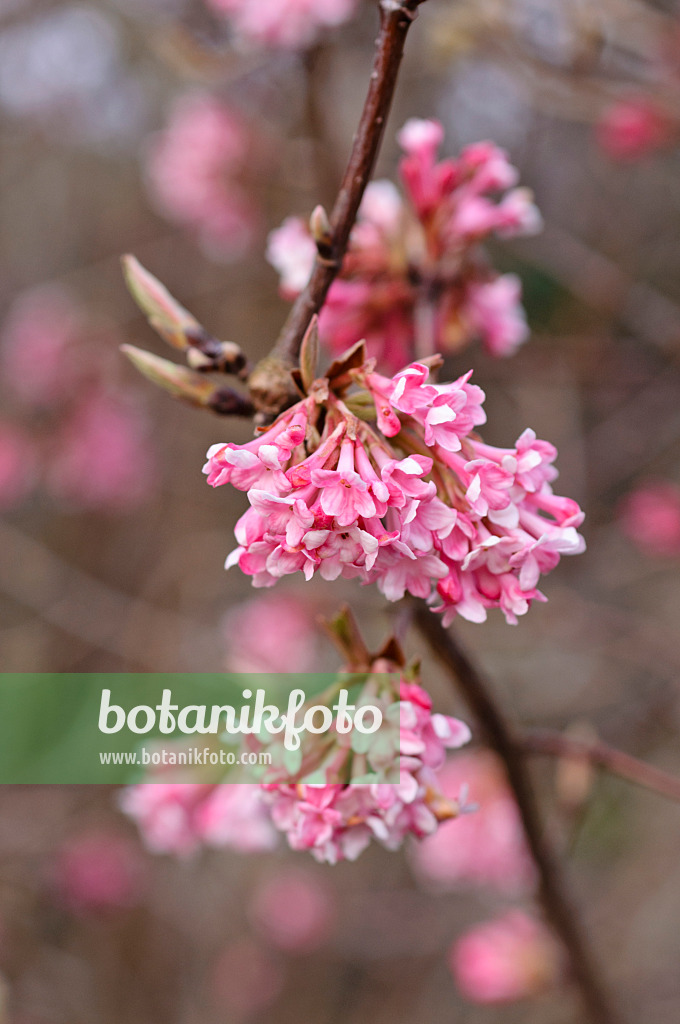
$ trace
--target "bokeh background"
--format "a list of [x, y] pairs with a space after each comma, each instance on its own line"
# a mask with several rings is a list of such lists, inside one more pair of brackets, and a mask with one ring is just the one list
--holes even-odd
[[[145, 384], [117, 352], [123, 341], [165, 353], [125, 292], [118, 258], [131, 251], [218, 337], [236, 341], [254, 358], [266, 354], [287, 312], [264, 256], [267, 233], [291, 213], [306, 215], [319, 200], [330, 206], [363, 100], [376, 26], [374, 3], [360, 3], [354, 17], [304, 48], [247, 48], [233, 39], [228, 18], [197, 0], [97, 0], [55, 3], [3, 0], [0, 4], [0, 505], [1, 671], [215, 671], [228, 665], [239, 632], [228, 612], [254, 597], [247, 578], [222, 568], [245, 496], [208, 488], [200, 472], [206, 448], [216, 441], [247, 440], [249, 426], [183, 407]], [[494, 614], [484, 627], [460, 623], [459, 633], [494, 681], [509, 710], [523, 723], [591, 733], [679, 775], [680, 461], [680, 20], [675, 3], [599, 0], [428, 0], [413, 30], [377, 173], [394, 177], [398, 153], [394, 134], [408, 116], [438, 117], [446, 128], [445, 153], [487, 137], [506, 147], [546, 219], [542, 235], [493, 247], [494, 263], [521, 275], [532, 338], [511, 360], [492, 360], [473, 345], [449, 361], [452, 374], [473, 368], [487, 395], [487, 440], [506, 445], [528, 425], [558, 446], [561, 490], [586, 508], [587, 554], [563, 563], [543, 586], [549, 598], [512, 629]], [[357, 864], [320, 868], [304, 855], [205, 853], [185, 861], [149, 855], [110, 792], [92, 787], [3, 787], [0, 798], [0, 1018], [15, 1024], [285, 1022], [575, 1022], [584, 1019], [569, 986], [500, 1009], [464, 1000], [448, 970], [450, 946], [469, 926], [506, 908], [509, 900], [489, 885], [432, 892], [414, 871], [409, 856], [370, 849]], [[552, 835], [568, 857], [580, 907], [609, 983], [635, 1021], [675, 1024], [679, 1018], [680, 809], [610, 778], [587, 778], [576, 794], [552, 763], [535, 765]], [[349, 600], [376, 644], [399, 615], [374, 591], [347, 583], [294, 585], [287, 579], [279, 587], [311, 619]], [[190, 133], [191, 113], [207, 96], [227, 109], [232, 133], [206, 217], [195, 194], [202, 140]], [[301, 943], [279, 939], [256, 908], [264, 885], [291, 869], [301, 889], [285, 889], [289, 919], [316, 907], [318, 930]], [[439, 669], [425, 657], [425, 679], [442, 711], [465, 713]], [[641, 511], [628, 497], [651, 483], [665, 485]], [[336, 658], [319, 636], [316, 664], [332, 668]], [[408, 652], [425, 654], [417, 635], [406, 634]]]

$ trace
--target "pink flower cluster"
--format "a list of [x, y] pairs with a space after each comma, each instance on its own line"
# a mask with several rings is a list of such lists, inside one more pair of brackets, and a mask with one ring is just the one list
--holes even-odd
[[[528, 190], [516, 187], [517, 172], [501, 149], [486, 141], [465, 148], [458, 159], [436, 160], [444, 132], [438, 121], [409, 120], [398, 135], [404, 154], [399, 167], [406, 200], [389, 181], [372, 182], [366, 190], [340, 276], [333, 285], [320, 318], [321, 337], [337, 353], [359, 337], [367, 339], [369, 353], [392, 372], [409, 361], [442, 350], [458, 350], [476, 336], [491, 354], [501, 356], [513, 354], [529, 333], [521, 301], [521, 283], [515, 274], [497, 275], [483, 260], [479, 244], [491, 234], [506, 237], [537, 232], [542, 222]], [[269, 238], [268, 259], [280, 274], [283, 297], [295, 298], [308, 280], [317, 249], [309, 230], [299, 218], [289, 218]]]
[[190, 855], [202, 845], [233, 848], [242, 852], [254, 852], [274, 848], [276, 835], [261, 799], [261, 792], [258, 784], [240, 783], [219, 786], [202, 783], [148, 782], [130, 787], [123, 791], [120, 798], [121, 808], [140, 825], [148, 849], [156, 853], [171, 853], [183, 856]]
[[207, 94], [197, 93], [180, 97], [172, 108], [167, 126], [155, 139], [149, 148], [146, 161], [146, 171], [150, 192], [161, 212], [170, 219], [193, 230], [206, 253], [214, 258], [237, 259], [251, 244], [256, 233], [259, 218], [242, 180], [251, 173], [256, 150], [253, 136], [241, 117], [221, 101]]
[[515, 895], [529, 891], [535, 880], [535, 867], [527, 845], [517, 805], [507, 783], [501, 763], [491, 751], [476, 751], [452, 756], [437, 774], [438, 786], [448, 799], [459, 799], [461, 792], [466, 793], [465, 801], [475, 808], [475, 812], [462, 816], [453, 828], [447, 821], [433, 834], [413, 849], [413, 859], [418, 875], [427, 883], [439, 889], [449, 889], [471, 884], [491, 888], [506, 895]]
[[[118, 339], [108, 326], [91, 317], [66, 290], [48, 285], [28, 290], [15, 301], [0, 333], [0, 368], [9, 403], [14, 406], [13, 421], [0, 422], [0, 507], [13, 507], [22, 503], [38, 485], [66, 507], [122, 512], [135, 508], [150, 497], [158, 477], [143, 413], [111, 383], [112, 363]], [[92, 451], [105, 452], [105, 457], [92, 460]]]
[[462, 994], [472, 1002], [483, 1004], [504, 1004], [534, 996], [555, 984], [559, 979], [561, 972], [561, 954], [551, 934], [541, 922], [519, 910], [510, 910], [501, 916], [472, 928], [453, 945], [450, 955], [450, 965]]
[[320, 381], [311, 395], [284, 412], [269, 429], [245, 445], [217, 444], [210, 448], [204, 471], [213, 487], [228, 483], [247, 493], [250, 506], [234, 527], [238, 546], [227, 558], [227, 567], [238, 565], [257, 587], [269, 587], [288, 574], [300, 572], [309, 580], [318, 572], [324, 579], [353, 578], [376, 585], [390, 601], [400, 600], [406, 592], [429, 601], [448, 624], [457, 613], [474, 622], [485, 621], [488, 608], [499, 607], [513, 625], [534, 599], [545, 600], [537, 587], [540, 575], [554, 569], [562, 555], [582, 552], [585, 543], [576, 529], [584, 517], [576, 501], [553, 494], [555, 448], [526, 429], [512, 448], [498, 448], [485, 444], [472, 431], [485, 420], [483, 390], [469, 382], [470, 373], [449, 384], [431, 383], [427, 366], [416, 362], [390, 379], [375, 372], [371, 361], [351, 373], [366, 393], [354, 400], [366, 416], [372, 403], [378, 430], [353, 415], [347, 404]]
[[274, 49], [303, 49], [313, 44], [322, 30], [338, 26], [348, 20], [356, 10], [358, 0], [209, 0], [210, 6], [228, 17], [237, 40], [244, 45]]
[[[421, 838], [435, 831], [440, 821], [454, 816], [460, 811], [456, 802], [445, 800], [438, 788], [435, 772], [444, 762], [446, 750], [459, 747], [470, 740], [469, 728], [456, 718], [432, 713], [431, 697], [418, 684], [401, 679], [398, 695], [393, 692], [388, 681], [377, 696], [377, 703], [382, 703], [388, 728], [379, 731], [366, 749], [353, 749], [338, 741], [330, 753], [324, 752], [324, 770], [334, 777], [350, 772], [350, 783], [304, 784], [287, 781], [262, 783], [274, 825], [286, 835], [290, 847], [295, 850], [309, 850], [318, 861], [333, 864], [341, 860], [355, 860], [374, 838], [391, 851], [399, 848], [408, 834]], [[390, 781], [369, 783], [361, 781], [368, 773]]]
[[[445, 799], [439, 790], [435, 773], [444, 763], [446, 749], [458, 748], [471, 738], [467, 725], [452, 717], [432, 713], [432, 699], [417, 683], [401, 678], [396, 685], [390, 675], [370, 676], [357, 703], [369, 701], [383, 709], [385, 727], [368, 737], [355, 731], [304, 735], [298, 771], [293, 772], [281, 749], [274, 743], [272, 764], [259, 783], [230, 783], [225, 785], [149, 782], [128, 788], [121, 797], [122, 808], [139, 824], [150, 850], [188, 855], [202, 844], [248, 851], [272, 849], [276, 830], [284, 833], [292, 850], [309, 850], [318, 861], [332, 863], [345, 859], [354, 860], [374, 838], [389, 849], [397, 849], [408, 834], [420, 837], [433, 833], [440, 821], [458, 814], [457, 802]], [[386, 673], [390, 667], [376, 664], [376, 672]], [[331, 781], [308, 782], [312, 777]]]
[[626, 496], [619, 509], [619, 522], [626, 535], [646, 553], [655, 556], [665, 556], [676, 557], [680, 556], [680, 487], [673, 482], [660, 480], [650, 480], [641, 485]]

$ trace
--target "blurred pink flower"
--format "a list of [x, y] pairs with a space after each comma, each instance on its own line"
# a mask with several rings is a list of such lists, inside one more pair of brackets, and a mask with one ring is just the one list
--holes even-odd
[[212, 988], [215, 1002], [228, 1013], [229, 1020], [239, 1022], [246, 1021], [274, 1003], [282, 991], [285, 979], [282, 964], [253, 940], [245, 938], [233, 941], [223, 949], [214, 966], [212, 974]]
[[511, 910], [501, 916], [472, 928], [453, 945], [450, 952], [450, 967], [462, 994], [470, 1001], [482, 1004], [496, 1004], [507, 1003], [533, 996], [550, 987], [558, 981], [561, 969], [560, 954], [552, 935], [539, 921], [518, 910]]
[[144, 867], [138, 850], [129, 839], [112, 831], [100, 831], [78, 836], [70, 840], [60, 851], [54, 866], [54, 882], [58, 895], [67, 908], [75, 912], [102, 911], [134, 905], [140, 897], [144, 883]]
[[317, 948], [325, 942], [331, 929], [334, 915], [333, 900], [328, 886], [323, 883], [320, 876], [301, 869], [284, 868], [257, 887], [253, 895], [249, 910], [250, 919], [262, 938], [275, 947], [288, 952], [307, 953]]
[[83, 325], [82, 312], [68, 292], [57, 285], [41, 285], [23, 292], [14, 303], [3, 326], [0, 338], [0, 363], [4, 380], [17, 398], [30, 406], [43, 407], [52, 406], [67, 397], [74, 387], [79, 374], [76, 342]]
[[0, 509], [8, 509], [20, 505], [30, 493], [36, 480], [37, 458], [34, 444], [25, 433], [8, 421], [0, 421]]
[[272, 849], [276, 842], [276, 832], [271, 824], [259, 785], [233, 783], [221, 786], [195, 783], [173, 783], [151, 782], [130, 786], [121, 793], [120, 803], [123, 810], [136, 822], [149, 849], [157, 853], [172, 853], [182, 856], [190, 855], [203, 845], [232, 848], [245, 853]]
[[606, 154], [614, 160], [637, 160], [657, 150], [669, 141], [671, 134], [671, 125], [667, 116], [654, 101], [644, 96], [633, 96], [616, 102], [606, 109], [596, 128], [597, 141]]
[[201, 245], [209, 255], [226, 258], [238, 258], [252, 244], [259, 218], [243, 182], [251, 174], [254, 151], [252, 134], [240, 116], [219, 100], [207, 94], [196, 93], [179, 97], [171, 110], [167, 126], [152, 142], [147, 155], [146, 170], [150, 191], [161, 212], [169, 218], [196, 231]]
[[[367, 340], [368, 351], [392, 373], [413, 359], [433, 354], [437, 350], [457, 350], [478, 337], [493, 356], [510, 356], [528, 337], [519, 280], [514, 274], [496, 275], [482, 256], [479, 245], [492, 234], [502, 237], [531, 234], [540, 229], [541, 219], [528, 189], [516, 187], [518, 174], [503, 151], [487, 141], [466, 147], [457, 159], [438, 160], [437, 153], [444, 136], [442, 126], [436, 121], [411, 119], [397, 135], [404, 154], [399, 165], [404, 195], [389, 181], [372, 181], [366, 190], [340, 276], [331, 287], [319, 324], [321, 337], [337, 355], [361, 337]], [[270, 235], [266, 255], [281, 277], [281, 295], [293, 299], [308, 281], [316, 250], [307, 224], [292, 216]]]
[[46, 473], [47, 487], [54, 496], [66, 504], [81, 508], [118, 512], [135, 508], [150, 497], [157, 483], [155, 464], [145, 421], [139, 410], [109, 393], [95, 392], [82, 400], [57, 431]]
[[269, 48], [301, 49], [313, 44], [322, 30], [335, 27], [345, 22], [354, 14], [358, 0], [207, 0], [213, 8], [229, 17], [237, 39], [246, 45]]
[[226, 667], [229, 672], [308, 672], [314, 669], [316, 650], [316, 637], [311, 606], [290, 594], [264, 595], [240, 604], [228, 611], [223, 620], [223, 633], [227, 649]]
[[644, 551], [649, 554], [659, 556], [680, 556], [680, 487], [668, 481], [650, 481], [643, 484], [624, 498], [619, 508], [619, 519], [622, 531]]
[[425, 881], [447, 889], [466, 884], [489, 886], [507, 894], [513, 894], [528, 890], [535, 880], [535, 868], [525, 840], [518, 810], [496, 756], [486, 750], [457, 755], [449, 759], [437, 776], [442, 791], [448, 799], [460, 799], [461, 792], [466, 793], [465, 801], [477, 808], [470, 813], [461, 815], [454, 823], [443, 822], [437, 831], [413, 848], [413, 858], [418, 873]]

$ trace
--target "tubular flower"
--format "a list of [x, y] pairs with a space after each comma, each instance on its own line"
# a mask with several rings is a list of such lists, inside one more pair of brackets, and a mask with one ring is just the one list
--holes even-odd
[[[528, 331], [521, 299], [521, 283], [515, 274], [497, 275], [484, 260], [479, 245], [492, 234], [503, 237], [535, 233], [542, 223], [529, 191], [516, 185], [518, 175], [503, 151], [487, 141], [466, 147], [457, 160], [436, 161], [444, 130], [437, 121], [413, 120], [408, 121], [398, 136], [404, 155], [399, 166], [405, 198], [389, 180], [368, 184], [340, 276], [332, 286], [320, 320], [321, 336], [335, 353], [343, 350], [357, 337], [366, 337], [369, 353], [394, 372], [415, 356], [431, 355], [438, 350], [456, 350], [478, 337], [491, 355], [509, 356], [527, 339]], [[309, 230], [300, 218], [290, 217], [269, 238], [268, 259], [281, 275], [281, 293], [292, 299], [305, 287], [317, 249]]]
[[[488, 608], [499, 607], [513, 625], [535, 599], [546, 600], [537, 588], [540, 576], [555, 568], [563, 554], [579, 554], [586, 545], [576, 529], [585, 517], [575, 501], [553, 494], [555, 448], [526, 429], [511, 448], [498, 448], [482, 443], [475, 428], [485, 422], [484, 391], [470, 382], [470, 372], [448, 384], [433, 383], [427, 365], [415, 362], [391, 378], [378, 374], [359, 346], [329, 370], [331, 378], [313, 383], [309, 395], [279, 416], [271, 426], [247, 445], [217, 444], [210, 448], [204, 471], [213, 487], [227, 482], [246, 492], [250, 506], [235, 525], [237, 546], [227, 559], [227, 568], [236, 565], [259, 587], [273, 586], [281, 577], [301, 571], [309, 581], [317, 572], [325, 579], [356, 578], [365, 584], [374, 583], [391, 602], [408, 593], [427, 600], [447, 624], [458, 614], [475, 623], [485, 621]], [[361, 389], [346, 395], [348, 378]]]
[[440, 822], [457, 816], [461, 809], [456, 801], [445, 798], [439, 788], [435, 771], [443, 765], [447, 749], [456, 749], [469, 741], [471, 733], [463, 721], [441, 714], [433, 714], [431, 696], [405, 672], [396, 677], [380, 674], [394, 667], [378, 661], [373, 667], [377, 675], [369, 676], [356, 706], [370, 704], [381, 709], [383, 725], [370, 737], [353, 731], [351, 736], [335, 733], [329, 742], [328, 737], [308, 736], [303, 743], [296, 780], [291, 780], [289, 760], [270, 769], [261, 787], [275, 827], [284, 833], [293, 850], [309, 850], [317, 861], [330, 863], [356, 859], [373, 838], [388, 849], [397, 850], [409, 835], [420, 839], [435, 832]]

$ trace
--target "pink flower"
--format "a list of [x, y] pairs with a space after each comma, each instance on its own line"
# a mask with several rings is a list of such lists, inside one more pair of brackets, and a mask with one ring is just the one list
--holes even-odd
[[[457, 160], [436, 160], [444, 132], [439, 122], [411, 119], [397, 136], [405, 154], [399, 167], [405, 194], [403, 199], [390, 182], [373, 182], [365, 194], [339, 279], [333, 283], [320, 318], [320, 336], [338, 354], [358, 337], [367, 339], [368, 351], [391, 372], [418, 356], [432, 355], [436, 350], [458, 349], [477, 336], [493, 355], [511, 355], [527, 336], [527, 326], [520, 300], [521, 287], [516, 275], [494, 275], [482, 257], [479, 246], [491, 234], [505, 237], [538, 232], [542, 222], [528, 190], [514, 187], [518, 176], [504, 152], [488, 142], [467, 147]], [[306, 285], [316, 250], [307, 227], [300, 219], [290, 218], [269, 237], [268, 258], [281, 275], [281, 293], [290, 300]]]
[[265, 595], [231, 608], [224, 617], [222, 630], [227, 651], [226, 668], [234, 672], [311, 672], [315, 666], [316, 641], [312, 607], [290, 593], [278, 595]]
[[435, 834], [413, 848], [413, 859], [418, 875], [426, 882], [442, 889], [451, 889], [469, 884], [496, 889], [504, 894], [513, 895], [528, 891], [535, 881], [535, 869], [526, 842], [518, 810], [498, 759], [488, 751], [455, 755], [437, 773], [438, 786], [446, 798], [468, 804], [474, 809], [457, 819], [455, 827], [445, 821]]
[[238, 258], [251, 244], [257, 230], [258, 215], [242, 182], [251, 169], [255, 158], [255, 147], [252, 135], [240, 116], [220, 101], [206, 94], [197, 93], [181, 97], [172, 108], [167, 127], [153, 141], [147, 154], [146, 169], [150, 191], [161, 212], [169, 218], [194, 230], [202, 246], [210, 256], [232, 259]]
[[562, 555], [581, 553], [585, 544], [576, 530], [584, 518], [576, 501], [553, 494], [555, 448], [526, 430], [512, 448], [497, 448], [481, 442], [474, 430], [485, 421], [483, 390], [470, 382], [470, 372], [447, 384], [431, 384], [427, 366], [416, 362], [389, 378], [377, 373], [371, 360], [350, 372], [356, 384], [375, 405], [377, 431], [355, 416], [331, 390], [327, 398], [307, 397], [283, 413], [264, 433], [245, 445], [219, 444], [211, 447], [204, 470], [213, 486], [228, 482], [248, 492], [249, 508], [235, 525], [237, 548], [228, 556], [227, 567], [238, 565], [259, 586], [273, 586], [281, 577], [301, 571], [308, 581], [318, 572], [326, 581], [342, 577], [376, 584], [389, 600], [398, 601], [407, 593], [429, 600], [448, 622], [457, 614], [476, 622], [484, 621], [488, 607], [499, 607], [513, 625], [542, 594], [536, 589], [541, 575], [554, 569]]
[[51, 493], [67, 505], [83, 508], [94, 508], [106, 511], [126, 511], [137, 507], [150, 498], [158, 480], [145, 421], [138, 410], [113, 395], [101, 392], [92, 394], [75, 407], [69, 419], [65, 420], [57, 433], [46, 471], [46, 482]]
[[144, 871], [139, 852], [128, 839], [114, 832], [99, 831], [74, 837], [60, 850], [54, 866], [53, 877], [57, 893], [66, 906], [73, 912], [104, 911], [127, 907], [135, 904], [140, 897], [144, 883]]
[[485, 343], [490, 353], [497, 356], [510, 355], [527, 340], [529, 333], [524, 310], [521, 304], [521, 282], [515, 274], [506, 274], [488, 282], [472, 283], [469, 289], [467, 302], [462, 314], [476, 334], [485, 339]]
[[455, 943], [450, 952], [450, 968], [463, 995], [472, 1002], [483, 1004], [497, 1004], [508, 1003], [533, 996], [556, 984], [561, 972], [560, 952], [551, 934], [539, 921], [518, 910], [511, 910], [500, 917], [471, 929]]
[[268, 260], [280, 275], [281, 294], [287, 298], [293, 298], [305, 288], [312, 270], [316, 253], [316, 247], [308, 229], [298, 217], [288, 217], [279, 228], [271, 232], [268, 239], [266, 254]]
[[30, 407], [51, 407], [68, 397], [82, 372], [78, 357], [78, 343], [85, 327], [82, 312], [68, 292], [58, 286], [42, 285], [22, 293], [12, 306], [3, 327], [0, 342], [0, 361], [4, 378], [14, 396]]
[[659, 149], [669, 141], [671, 134], [671, 125], [665, 112], [652, 100], [644, 96], [632, 96], [616, 102], [606, 109], [597, 127], [596, 133], [597, 141], [605, 153], [614, 160], [637, 160]]
[[193, 854], [203, 845], [232, 848], [242, 852], [252, 852], [270, 850], [274, 847], [276, 836], [262, 799], [262, 792], [257, 784], [232, 782], [223, 786], [194, 783], [168, 783], [155, 781], [131, 786], [122, 792], [120, 802], [122, 808], [138, 825], [148, 848], [155, 853], [171, 853], [181, 856]]
[[0, 421], [0, 509], [9, 509], [20, 505], [29, 495], [35, 483], [37, 468], [37, 457], [34, 444], [26, 434], [9, 422]]
[[322, 30], [337, 27], [353, 16], [358, 0], [209, 0], [212, 7], [229, 18], [237, 40], [245, 45], [275, 49], [302, 49], [313, 44]]
[[152, 852], [186, 855], [197, 849], [199, 845], [198, 831], [196, 824], [196, 812], [213, 788], [209, 785], [194, 783], [161, 783], [153, 782], [139, 784], [123, 790], [120, 797], [120, 804], [123, 811], [135, 820], [141, 831], [147, 846]]
[[620, 524], [623, 532], [646, 553], [656, 556], [668, 556], [675, 557], [680, 555], [680, 487], [668, 481], [649, 481], [630, 493], [622, 502], [619, 510]]
[[316, 949], [324, 943], [330, 933], [335, 911], [331, 894], [321, 877], [308, 871], [283, 868], [256, 888], [249, 907], [249, 918], [264, 941], [286, 952], [306, 954]]

